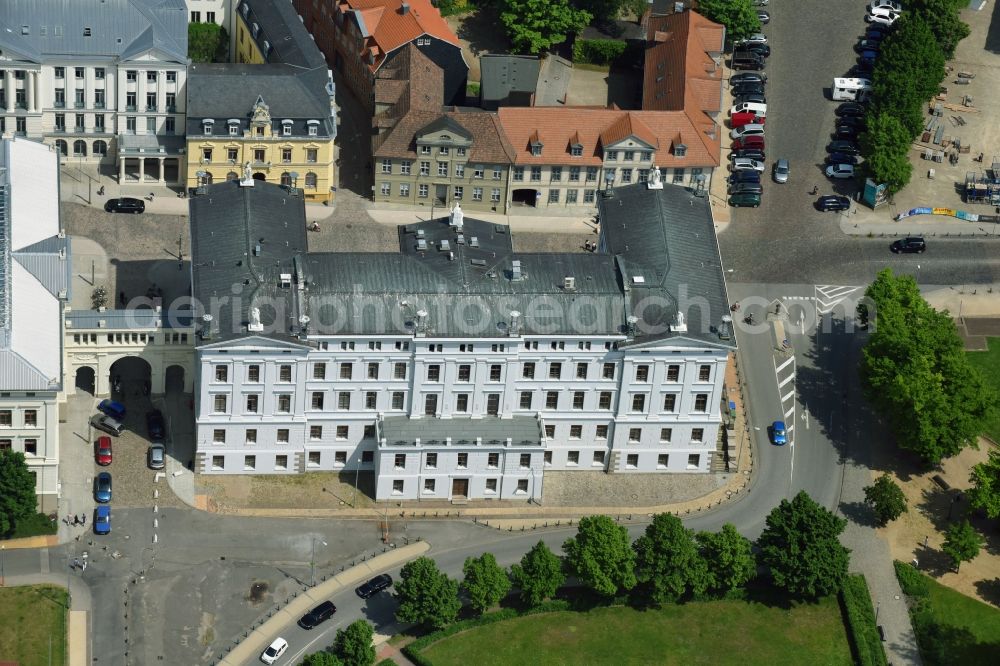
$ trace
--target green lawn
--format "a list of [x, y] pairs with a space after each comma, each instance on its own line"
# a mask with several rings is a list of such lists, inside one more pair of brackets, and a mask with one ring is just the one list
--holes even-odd
[[[965, 352], [971, 363], [982, 371], [987, 381], [1000, 394], [1000, 338], [987, 338], [988, 351]], [[1000, 409], [995, 410], [993, 419], [985, 424], [985, 433], [995, 441], [1000, 442]]]
[[831, 596], [815, 604], [798, 605], [788, 609], [739, 601], [698, 602], [645, 611], [625, 607], [601, 608], [586, 612], [560, 612], [527, 616], [474, 628], [439, 641], [421, 652], [436, 666], [502, 664], [673, 664], [681, 665], [734, 663], [771, 665], [778, 664], [852, 664], [852, 657], [837, 599]]
[[921, 621], [920, 609], [915, 612], [914, 623], [921, 647], [921, 653], [925, 666], [933, 666], [939, 664], [1000, 664], [1000, 610], [971, 597], [966, 596], [927, 577], [929, 592], [920, 602], [921, 608], [925, 610], [932, 622]]
[[[47, 585], [37, 585], [11, 588], [0, 588], [0, 661], [14, 662], [24, 666], [55, 664], [60, 665], [66, 663], [67, 595], [64, 588]], [[51, 662], [48, 656], [51, 644]]]

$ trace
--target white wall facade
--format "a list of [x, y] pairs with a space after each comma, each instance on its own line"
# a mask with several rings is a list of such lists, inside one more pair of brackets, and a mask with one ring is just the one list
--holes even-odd
[[57, 511], [58, 495], [59, 432], [58, 391], [32, 392], [2, 391], [0, 395], [0, 450], [5, 448], [24, 453], [29, 470], [35, 477], [35, 488], [40, 512]]
[[299, 344], [252, 338], [200, 347], [197, 360], [196, 415], [198, 463], [205, 474], [290, 473], [318, 470], [378, 470], [379, 480], [399, 478], [381, 467], [375, 424], [380, 415], [428, 419], [494, 415], [501, 417], [538, 415], [544, 425], [542, 469], [598, 469], [616, 473], [708, 472], [717, 447], [727, 350], [685, 340], [632, 349], [617, 349], [622, 338], [499, 337], [495, 339], [441, 339], [422, 337], [322, 338]]

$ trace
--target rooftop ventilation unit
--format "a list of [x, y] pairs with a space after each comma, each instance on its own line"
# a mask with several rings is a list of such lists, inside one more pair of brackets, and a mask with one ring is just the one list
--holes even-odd
[[567, 276], [564, 278], [563, 287], [565, 291], [576, 291], [576, 282], [575, 277]]
[[418, 237], [416, 244], [416, 249], [419, 251], [426, 251], [428, 247], [426, 239]]
[[479, 240], [477, 236], [474, 236], [470, 237], [470, 246], [474, 248], [479, 248], [480, 246]]
[[471, 263], [472, 266], [481, 267], [485, 268], [487, 264], [485, 260], [481, 259], [473, 259], [472, 258]]
[[514, 281], [521, 281], [524, 277], [522, 270], [522, 265], [520, 260], [512, 260], [512, 272], [511, 279]]
[[448, 240], [441, 240], [439, 246], [439, 250], [443, 252], [451, 251], [450, 250], [450, 244]]
[[425, 236], [425, 230], [421, 229], [418, 229], [416, 233], [418, 239], [420, 238], [424, 238]]
[[644, 276], [638, 275], [632, 277], [632, 283], [635, 285], [643, 285], [645, 284], [645, 280]]
[[279, 276], [279, 286], [284, 289], [288, 289], [291, 287], [291, 283], [292, 275], [289, 273], [281, 273]]

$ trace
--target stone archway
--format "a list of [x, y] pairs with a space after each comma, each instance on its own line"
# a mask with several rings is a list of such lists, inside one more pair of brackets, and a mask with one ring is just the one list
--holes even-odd
[[261, 181], [265, 181], [266, 177], [264, 173], [260, 172], [257, 172], [252, 175], [253, 179]]
[[184, 392], [185, 372], [184, 368], [179, 365], [169, 365], [165, 371], [165, 378], [164, 393], [168, 396], [181, 394]]
[[81, 366], [76, 370], [75, 377], [75, 388], [77, 392], [87, 393], [91, 395], [96, 395], [96, 373], [93, 367], [87, 366]]
[[114, 361], [109, 370], [109, 381], [111, 398], [124, 403], [143, 396], [147, 401], [152, 388], [152, 369], [149, 362], [137, 356], [127, 356]]

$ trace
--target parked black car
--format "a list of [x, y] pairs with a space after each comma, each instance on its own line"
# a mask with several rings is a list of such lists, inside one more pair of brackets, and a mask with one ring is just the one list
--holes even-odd
[[314, 628], [334, 615], [337, 609], [335, 605], [330, 601], [325, 601], [314, 608], [298, 620], [298, 625], [304, 629], [308, 630]]
[[734, 96], [741, 96], [750, 94], [765, 95], [765, 88], [763, 83], [742, 83], [732, 87], [731, 91]]
[[846, 125], [837, 125], [834, 131], [831, 135], [834, 139], [856, 141], [861, 129], [857, 127]]
[[162, 441], [165, 436], [165, 421], [161, 411], [155, 409], [147, 412], [146, 417], [148, 436], [151, 441]]
[[848, 210], [852, 204], [848, 197], [839, 195], [827, 195], [819, 198], [816, 203], [817, 210], [826, 211], [841, 211]]
[[926, 249], [926, 244], [923, 237], [907, 237], [893, 242], [890, 248], [893, 253], [923, 253]]
[[749, 71], [732, 74], [729, 79], [730, 86], [733, 86], [742, 83], [766, 83], [767, 79], [767, 75], [762, 72]]
[[835, 152], [827, 155], [826, 162], [828, 164], [848, 164], [856, 166], [860, 163], [860, 157], [856, 155], [850, 155], [845, 153]]
[[112, 213], [131, 213], [136, 214], [143, 213], [145, 209], [145, 205], [142, 200], [129, 197], [124, 197], [120, 198], [107, 200], [104, 207], [104, 211]]
[[832, 153], [836, 152], [843, 153], [850, 155], [860, 155], [860, 149], [855, 142], [846, 140], [834, 140], [829, 143], [826, 148], [828, 153]]
[[762, 93], [747, 93], [740, 95], [734, 94], [733, 105], [744, 103], [754, 103], [765, 104], [767, 103], [765, 95]]
[[863, 116], [842, 116], [837, 118], [837, 125], [842, 126], [855, 127], [863, 129], [867, 125]]
[[382, 574], [373, 578], [356, 588], [356, 592], [359, 597], [366, 599], [391, 586], [393, 581], [390, 575], [386, 574]]
[[844, 102], [839, 105], [835, 111], [835, 114], [839, 117], [863, 117], [866, 113], [867, 109], [865, 105], [857, 102]]
[[760, 43], [748, 43], [738, 45], [734, 51], [734, 58], [737, 58], [745, 54], [756, 54], [762, 58], [766, 58], [770, 56], [771, 50], [769, 45]]
[[742, 169], [731, 172], [727, 182], [731, 184], [744, 182], [751, 183], [760, 183], [760, 173], [752, 169]]

